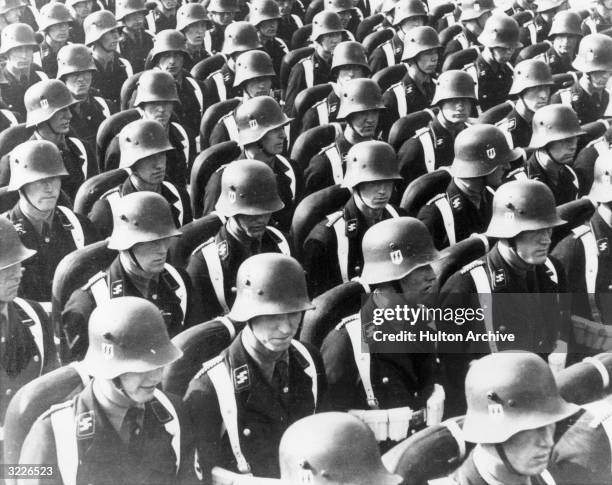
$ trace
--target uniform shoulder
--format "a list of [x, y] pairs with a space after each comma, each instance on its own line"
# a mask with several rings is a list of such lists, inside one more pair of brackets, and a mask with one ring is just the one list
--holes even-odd
[[360, 320], [360, 315], [359, 313], [355, 313], [344, 318], [336, 325], [335, 329], [337, 330], [341, 330], [343, 329], [350, 323]]
[[198, 379], [208, 372], [213, 368], [220, 364], [225, 360], [223, 354], [219, 354], [219, 355], [205, 362], [202, 367], [199, 371], [194, 377], [194, 379]]
[[466, 274], [468, 273], [472, 270], [478, 267], [485, 266], [485, 262], [482, 260], [476, 260], [462, 267], [460, 271], [460, 274]]
[[209, 246], [215, 242], [215, 237], [213, 236], [198, 246], [192, 251], [192, 255], [196, 255], [197, 254], [203, 249], [208, 246]]
[[90, 278], [86, 284], [81, 287], [82, 290], [85, 291], [89, 290], [95, 283], [105, 278], [106, 278], [107, 275], [105, 271], [100, 271]]

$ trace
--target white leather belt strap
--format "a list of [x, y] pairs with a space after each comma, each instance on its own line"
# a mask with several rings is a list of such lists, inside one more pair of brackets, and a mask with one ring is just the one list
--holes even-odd
[[266, 229], [272, 233], [277, 239], [276, 243], [280, 252], [285, 255], [290, 256], [290, 248], [288, 243], [285, 237], [281, 231], [276, 228], [271, 226], [267, 226]]
[[595, 236], [590, 225], [584, 225], [572, 230], [576, 238], [580, 240], [583, 247], [583, 251], [585, 262], [585, 279], [587, 294], [592, 316], [594, 321], [601, 322], [601, 317], [599, 309], [597, 305], [595, 296], [596, 292], [596, 283], [598, 272], [598, 248]]
[[388, 66], [392, 66], [396, 64], [395, 57], [394, 49], [391, 41], [386, 41], [388, 42], [383, 43], [381, 47], [386, 59], [387, 65]]
[[196, 80], [189, 76], [186, 76], [185, 78], [193, 88], [194, 94], [200, 107], [200, 112], [202, 113], [204, 109], [203, 95], [200, 87], [196, 81]]
[[181, 136], [181, 144], [183, 148], [183, 155], [184, 153], [186, 168], [189, 164], [190, 150], [190, 144], [189, 139], [185, 130], [179, 123], [172, 122], [172, 126], [178, 131]]
[[[469, 272], [474, 282], [482, 310], [484, 314], [484, 321], [485, 327], [488, 332], [494, 332], [493, 320], [491, 292], [491, 288], [488, 276], [484, 265], [479, 265], [472, 268]], [[488, 343], [492, 353], [498, 352], [498, 348], [495, 339], [490, 339]]]
[[308, 365], [304, 370], [305, 374], [309, 376], [312, 380], [311, 389], [313, 400], [314, 405], [313, 410], [313, 415], [316, 410], [317, 406], [318, 394], [318, 387], [317, 372], [315, 364], [313, 359], [310, 353], [302, 343], [297, 340], [292, 340], [291, 344], [300, 355], [307, 361]]
[[88, 159], [87, 152], [83, 143], [78, 138], [74, 137], [67, 137], [76, 147], [80, 153], [79, 157], [82, 161], [81, 170], [86, 180], [88, 177], [88, 165], [89, 161]]
[[181, 460], [181, 436], [179, 419], [176, 410], [166, 395], [158, 389], [154, 389], [154, 396], [173, 418], [164, 424], [165, 429], [171, 437], [171, 445], [175, 454], [176, 469], [175, 474], [178, 474]]
[[178, 286], [174, 291], [180, 302], [181, 309], [183, 313], [183, 318], [180, 324], [184, 325], [186, 313], [187, 313], [187, 291], [185, 283], [183, 279], [177, 270], [171, 264], [165, 263], [164, 267], [165, 269], [175, 281]]
[[435, 171], [435, 163], [436, 161], [434, 144], [433, 143], [432, 134], [429, 127], [424, 127], [416, 131], [415, 135], [419, 140], [421, 144], [423, 151], [424, 159], [426, 167], [428, 173]]
[[63, 485], [76, 485], [79, 458], [78, 457], [78, 448], [76, 436], [76, 420], [73, 405], [69, 405], [51, 412], [50, 417], [55, 443], [58, 467], [62, 478]]
[[99, 105], [105, 118], [110, 118], [111, 114], [110, 110], [106, 102], [103, 98], [96, 96], [93, 97], [93, 98], [95, 102]]
[[286, 158], [280, 155], [276, 155], [276, 157], [288, 170], [284, 173], [290, 180], [290, 189], [292, 193], [292, 200], [295, 201], [297, 193], [297, 183], [295, 174], [292, 166]]
[[44, 339], [43, 334], [42, 324], [38, 315], [32, 306], [24, 299], [17, 297], [12, 301], [23, 310], [32, 321], [33, 325], [29, 326], [28, 329], [32, 335], [39, 353], [40, 355], [40, 375], [44, 367], [45, 355]]
[[305, 80], [307, 89], [314, 86], [314, 66], [313, 62], [311, 58], [307, 57], [301, 61], [304, 71]]
[[[343, 283], [349, 281], [348, 270], [348, 263], [349, 243], [346, 234], [346, 224], [342, 212], [338, 218], [337, 213], [327, 216], [334, 230], [336, 237], [338, 262]], [[336, 220], [332, 218], [337, 217]]]
[[602, 388], [607, 389], [610, 384], [610, 375], [607, 369], [603, 363], [598, 359], [594, 357], [587, 357], [583, 359], [583, 362], [588, 363], [594, 366], [599, 373], [602, 379]]
[[329, 124], [329, 107], [328, 103], [326, 99], [325, 99], [315, 104], [315, 108], [318, 116], [319, 124], [322, 125]]
[[68, 220], [72, 227], [70, 231], [74, 242], [77, 249], [82, 249], [85, 245], [85, 241], [83, 229], [79, 220], [75, 214], [69, 209], [63, 206], [56, 206], [64, 215]]
[[233, 113], [229, 113], [221, 119], [227, 131], [230, 140], [238, 140], [238, 130], [236, 122]]
[[398, 114], [400, 118], [406, 116], [408, 113], [408, 109], [406, 97], [405, 92], [405, 85], [401, 82], [394, 85], [390, 88], [395, 95], [396, 99]]
[[179, 214], [179, 226], [182, 226], [184, 223], [184, 209], [181, 197], [177, 189], [172, 183], [167, 181], [163, 181], [163, 185], [175, 196], [176, 200], [172, 205], [178, 210]]
[[224, 289], [224, 277], [220, 259], [218, 253], [218, 249], [216, 243], [212, 241], [201, 246], [201, 252], [207, 265], [211, 283], [218, 301], [225, 313], [229, 312], [229, 307], [226, 301]]
[[371, 409], [378, 409], [379, 405], [373, 390], [373, 386], [371, 380], [371, 357], [368, 349], [364, 352], [362, 347], [368, 345], [362, 341], [361, 320], [357, 315], [344, 325], [353, 349], [354, 359], [367, 399], [368, 405]]
[[447, 235], [449, 241], [449, 245], [453, 245], [457, 242], [456, 237], [454, 217], [450, 203], [448, 199], [444, 193], [444, 196], [437, 198], [434, 202], [434, 204], [438, 209], [441, 215]]
[[227, 90], [224, 81], [223, 76], [220, 71], [216, 71], [210, 75], [217, 89], [217, 93], [220, 101], [224, 101], [227, 100]]
[[228, 331], [231, 340], [235, 339], [236, 333], [236, 329], [232, 321], [226, 316], [220, 316], [216, 318], [225, 326]]
[[336, 185], [342, 184], [344, 176], [343, 172], [342, 161], [342, 157], [336, 145], [334, 143], [333, 145], [325, 149], [324, 152], [328, 159], [329, 160], [333, 178]]

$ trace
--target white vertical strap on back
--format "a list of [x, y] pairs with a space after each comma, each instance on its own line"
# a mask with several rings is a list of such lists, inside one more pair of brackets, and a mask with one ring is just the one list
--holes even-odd
[[475, 63], [471, 63], [465, 66], [464, 66], [463, 70], [469, 74], [471, 76], [475, 83], [475, 91], [477, 99], [479, 97], [478, 88], [478, 70], [476, 67]]
[[434, 204], [438, 209], [442, 218], [445, 229], [449, 242], [451, 246], [457, 242], [456, 239], [455, 225], [454, 216], [448, 199], [445, 194], [444, 197], [440, 197], [435, 200]]
[[396, 64], [395, 57], [394, 49], [391, 41], [386, 41], [388, 42], [383, 43], [381, 47], [382, 50], [385, 55], [387, 66], [392, 66]]
[[290, 248], [288, 243], [285, 237], [281, 231], [276, 228], [271, 226], [268, 226], [265, 228], [277, 237], [278, 241], [275, 241], [281, 253], [287, 256], [290, 256]]
[[276, 158], [287, 168], [287, 172], [284, 173], [290, 180], [290, 189], [292, 193], [292, 199], [294, 202], [296, 197], [297, 185], [296, 178], [294, 170], [292, 166], [286, 158], [280, 155], [276, 155]]
[[314, 105], [317, 113], [320, 125], [329, 124], [329, 108], [328, 104], [327, 99], [324, 99]]
[[304, 370], [305, 374], [311, 378], [312, 383], [311, 390], [313, 397], [313, 401], [314, 405], [313, 410], [313, 414], [316, 412], [318, 395], [318, 389], [317, 372], [315, 364], [313, 359], [310, 353], [302, 343], [296, 340], [292, 340], [291, 344], [302, 356], [308, 363], [308, 365]]
[[582, 407], [595, 417], [590, 426], [595, 429], [598, 425], [602, 426], [609, 441], [612, 450], [612, 405], [608, 402], [604, 400], [600, 400], [582, 405]]
[[294, 14], [291, 15], [291, 16], [296, 24], [297, 28], [303, 27], [303, 23], [301, 19], [298, 15]]
[[232, 112], [227, 114], [221, 118], [221, 119], [227, 131], [230, 140], [238, 140], [238, 130], [235, 118]]
[[167, 181], [162, 181], [163, 185], [178, 199], [171, 205], [178, 210], [179, 214], [179, 226], [182, 226], [184, 223], [184, 209], [181, 197], [176, 187], [172, 183]]
[[332, 170], [332, 174], [335, 184], [338, 185], [342, 184], [343, 178], [344, 177], [342, 165], [342, 157], [335, 143], [333, 145], [325, 149], [324, 152], [328, 159]]
[[70, 223], [72, 227], [71, 231], [71, 235], [76, 246], [78, 250], [85, 246], [85, 241], [83, 229], [80, 222], [74, 213], [69, 209], [63, 206], [57, 206], [58, 209], [63, 213]]
[[105, 276], [102, 276], [89, 286], [89, 289], [92, 295], [97, 307], [109, 301], [110, 300], [109, 289]]
[[609, 150], [609, 145], [608, 143], [603, 136], [592, 142], [592, 145], [595, 149], [598, 155], [602, 155], [608, 152]]
[[451, 13], [444, 14], [442, 18], [447, 24], [448, 27], [457, 23], [457, 20], [455, 19], [454, 12], [449, 12]]
[[337, 247], [337, 252], [338, 262], [343, 283], [349, 281], [348, 272], [348, 256], [349, 248], [348, 239], [346, 235], [346, 224], [342, 213], [340, 211], [340, 215], [338, 218], [338, 212], [328, 216], [328, 220], [330, 221], [336, 235]]
[[40, 371], [41, 375], [44, 367], [44, 362], [45, 354], [43, 333], [42, 324], [38, 315], [32, 306], [24, 299], [17, 297], [12, 301], [22, 309], [33, 322], [33, 325], [29, 326], [28, 329], [32, 335], [40, 355]]
[[579, 180], [576, 173], [575, 172], [569, 165], [565, 165], [565, 168], [569, 171], [572, 176], [572, 181], [574, 186], [578, 191], [580, 187], [579, 183]]
[[150, 11], [146, 16], [146, 20], [148, 29], [154, 36], [156, 33], [156, 28], [154, 16], [152, 11]]
[[158, 389], [154, 389], [154, 396], [167, 411], [171, 415], [173, 419], [165, 423], [164, 427], [166, 431], [171, 437], [171, 445], [174, 451], [175, 455], [176, 470], [175, 474], [178, 474], [181, 460], [181, 445], [180, 447], [181, 440], [180, 425], [178, 415], [172, 403], [164, 393]]
[[466, 443], [463, 437], [463, 433], [460, 426], [458, 424], [454, 419], [448, 419], [440, 424], [445, 427], [446, 427], [455, 440], [457, 444], [459, 452], [459, 458], [461, 461], [465, 458], [467, 451]]
[[194, 93], [200, 107], [200, 112], [202, 113], [204, 109], [203, 93], [199, 85], [196, 80], [191, 77], [187, 76], [185, 78], [189, 84], [193, 87]]
[[354, 360], [366, 395], [368, 406], [372, 409], [378, 409], [378, 402], [374, 393], [371, 378], [371, 357], [369, 351], [363, 352], [362, 346], [367, 344], [362, 341], [361, 334], [361, 319], [357, 316], [348, 322], [345, 326], [353, 350]]
[[[474, 282], [480, 303], [480, 305], [484, 313], [484, 321], [485, 327], [488, 332], [494, 332], [492, 306], [492, 302], [490, 298], [485, 302], [485, 296], [491, 296], [491, 288], [488, 276], [484, 265], [479, 265], [472, 268], [469, 272]], [[494, 338], [489, 340], [489, 346], [492, 353], [498, 352], [498, 348]]]
[[530, 36], [530, 40], [532, 46], [533, 45], [537, 43], [537, 28], [533, 20], [531, 20], [522, 25], [525, 29], [526, 28]]
[[217, 93], [220, 101], [224, 101], [227, 100], [227, 92], [223, 77], [220, 71], [214, 71], [210, 76], [213, 80], [217, 89]]
[[120, 63], [124, 68], [127, 74], [127, 77], [129, 78], [134, 75], [133, 70], [133, 69], [130, 62], [127, 59], [120, 57], [118, 59]]
[[81, 167], [82, 172], [86, 180], [88, 177], [88, 165], [89, 161], [88, 159], [87, 152], [83, 143], [77, 138], [73, 137], [69, 137], [69, 140], [76, 146], [80, 153], [79, 157], [83, 160]]
[[385, 206], [385, 210], [390, 214], [392, 218], [396, 218], [400, 217], [399, 213], [397, 211], [392, 205], [388, 204]]
[[235, 339], [236, 333], [236, 329], [232, 321], [226, 316], [220, 316], [216, 318], [218, 320], [225, 326], [228, 331], [231, 340]]
[[426, 167], [428, 173], [435, 171], [435, 150], [432, 137], [432, 134], [429, 127], [423, 127], [415, 132], [415, 136], [419, 139], [423, 150], [424, 159]]
[[544, 470], [540, 475], [541, 479], [544, 481], [546, 485], [556, 485], [556, 482], [548, 470]]
[[603, 363], [598, 359], [594, 357], [587, 357], [583, 359], [583, 362], [588, 363], [594, 366], [599, 373], [602, 379], [602, 387], [605, 391], [610, 384], [610, 375], [607, 369]]
[[544, 264], [550, 274], [549, 275], [552, 281], [556, 284], [558, 284], [558, 276], [557, 271], [554, 265], [551, 260], [547, 258]]
[[590, 305], [593, 318], [596, 322], [601, 322], [600, 312], [595, 299], [596, 283], [598, 272], [598, 248], [596, 239], [594, 233], [589, 225], [584, 225], [577, 228], [573, 229], [573, 233], [582, 243], [585, 262], [585, 280], [588, 299]]
[[395, 96], [396, 97], [397, 109], [399, 117], [407, 116], [408, 112], [408, 108], [405, 93], [405, 85], [401, 82], [394, 85], [390, 88]]
[[560, 99], [562, 104], [568, 106], [568, 107], [572, 107], [572, 95], [570, 90], [569, 89], [566, 89], [559, 91]]
[[73, 405], [68, 405], [50, 413], [50, 417], [55, 443], [58, 467], [62, 478], [63, 485], [76, 485], [79, 458], [78, 457], [78, 448], [76, 436], [76, 420]]
[[238, 470], [242, 473], [250, 473], [250, 467], [241, 449], [238, 428], [238, 423], [237, 406], [233, 383], [228, 368], [223, 360], [209, 369], [207, 373], [212, 383], [218, 398], [220, 412], [226, 429], [232, 450], [237, 463]]
[[597, 33], [597, 25], [593, 17], [589, 16], [585, 21], [586, 26], [590, 29], [590, 33], [593, 34]]
[[307, 89], [314, 86], [314, 65], [312, 60], [309, 56], [301, 61], [303, 66], [306, 85]]
[[212, 54], [212, 38], [210, 32], [210, 30], [207, 30], [204, 35], [204, 41], [203, 41], [205, 49], [210, 53]]
[[186, 167], [188, 167], [189, 163], [190, 152], [189, 139], [185, 130], [179, 123], [172, 122], [172, 126], [178, 131], [182, 138], [181, 142], [183, 149], [183, 155], [184, 153]]
[[[455, 36], [454, 39], [455, 40], [460, 44], [462, 49], [466, 49], [469, 48], [470, 44], [464, 32], [461, 32]], [[452, 13], [449, 15], [453, 16], [454, 21], [454, 17]]]
[[103, 98], [97, 96], [93, 96], [94, 101], [99, 105], [105, 118], [109, 118], [111, 115], [110, 110], [107, 103], [106, 102]]
[[175, 291], [176, 296], [179, 298], [180, 302], [181, 309], [183, 313], [183, 318], [181, 324], [184, 325], [185, 318], [187, 310], [187, 291], [185, 283], [183, 279], [180, 275], [178, 271], [171, 264], [165, 263], [164, 267], [166, 271], [170, 274], [175, 281], [177, 283], [178, 287]]
[[210, 278], [215, 294], [219, 303], [225, 312], [229, 312], [229, 307], [226, 302], [224, 290], [224, 277], [220, 259], [219, 258], [217, 245], [214, 240], [207, 244], [204, 244], [201, 248], [201, 252], [207, 265]]
[[14, 126], [18, 124], [19, 123], [13, 112], [7, 109], [0, 109], [0, 111], [10, 123], [10, 126]]

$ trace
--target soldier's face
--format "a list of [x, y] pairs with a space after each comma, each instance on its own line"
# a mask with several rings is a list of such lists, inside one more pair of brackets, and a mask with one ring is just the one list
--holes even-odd
[[284, 16], [290, 15], [293, 9], [294, 0], [277, 0], [277, 3], [279, 7], [281, 15]]
[[83, 99], [88, 96], [92, 80], [92, 71], [85, 71], [81, 72], [69, 74], [64, 77], [64, 82], [74, 97], [78, 99]]
[[363, 138], [372, 138], [375, 136], [380, 114], [379, 110], [367, 110], [349, 115], [348, 122], [354, 131]]
[[207, 23], [203, 21], [192, 24], [183, 30], [188, 43], [194, 45], [201, 45], [203, 44], [205, 32], [207, 31]]
[[485, 184], [493, 188], [497, 188], [502, 185], [505, 173], [506, 173], [510, 170], [510, 166], [509, 162], [499, 166], [490, 174], [486, 176], [485, 180]]
[[588, 76], [590, 82], [595, 89], [605, 89], [609, 80], [612, 75], [612, 71], [597, 71], [591, 72]]
[[366, 71], [363, 67], [355, 65], [346, 65], [338, 68], [337, 75], [337, 83], [341, 86], [345, 85], [349, 81], [353, 79], [363, 78], [367, 77]]
[[268, 349], [274, 352], [283, 352], [287, 350], [291, 344], [291, 342], [297, 331], [302, 320], [303, 312], [296, 312], [292, 313], [275, 315], [266, 315], [254, 317], [249, 321], [253, 332], [258, 341]]
[[17, 263], [0, 270], [0, 302], [11, 302], [18, 294], [19, 287], [23, 273], [21, 263]]
[[392, 180], [383, 180], [379, 181], [365, 182], [357, 185], [357, 191], [364, 204], [372, 209], [383, 209], [388, 203], [391, 197], [393, 191], [394, 183]]
[[492, 56], [495, 61], [500, 64], [504, 64], [510, 61], [514, 53], [515, 49], [511, 48], [501, 47], [495, 47], [491, 49]]
[[433, 303], [437, 297], [438, 291], [438, 287], [436, 275], [430, 264], [416, 269], [407, 275], [398, 282], [403, 293], [409, 301], [416, 303]]
[[142, 109], [144, 113], [144, 118], [148, 120], [154, 120], [159, 122], [165, 127], [167, 127], [169, 123], [173, 110], [174, 104], [171, 102], [159, 101], [161, 102], [146, 102], [141, 105]]
[[69, 30], [70, 24], [67, 22], [62, 22], [64, 23], [57, 24], [50, 27], [47, 31], [47, 35], [54, 41], [60, 43], [64, 43], [68, 40], [69, 34]]
[[552, 142], [547, 145], [548, 152], [555, 162], [566, 165], [572, 164], [576, 155], [577, 145], [577, 137], [572, 137], [568, 139]]
[[212, 21], [217, 25], [226, 26], [233, 22], [235, 14], [234, 12], [209, 12], [209, 15]]
[[531, 430], [522, 431], [514, 435], [502, 445], [507, 458], [512, 467], [521, 475], [530, 476], [538, 475], [544, 471], [548, 465], [551, 451], [554, 444], [553, 437], [555, 428], [555, 424]]
[[73, 5], [73, 8], [75, 12], [77, 17], [82, 20], [90, 14], [93, 6], [93, 0], [89, 0], [87, 1], [79, 2]]
[[161, 383], [163, 371], [163, 367], [151, 371], [138, 373], [136, 372], [122, 374], [118, 378], [123, 391], [134, 403], [143, 404], [151, 400], [153, 396], [155, 388]]
[[274, 129], [267, 132], [261, 140], [260, 144], [264, 152], [265, 152], [271, 155], [275, 155], [280, 154], [284, 151], [284, 147], [286, 136], [284, 127], [279, 127]]
[[8, 12], [4, 14], [4, 17], [8, 25], [9, 24], [16, 23], [20, 21], [24, 9], [23, 7], [19, 7], [19, 8], [12, 9], [8, 11]]
[[21, 189], [29, 202], [33, 206], [41, 212], [47, 212], [53, 210], [56, 206], [61, 188], [61, 177], [50, 177], [24, 185], [22, 189]]
[[352, 11], [350, 10], [346, 10], [344, 11], [338, 12], [341, 22], [343, 28], [346, 29], [352, 17]]
[[549, 104], [550, 96], [550, 86], [535, 86], [527, 89], [521, 93], [521, 96], [525, 105], [530, 111], [534, 112], [540, 108]]
[[449, 122], [455, 124], [464, 123], [467, 119], [471, 111], [472, 101], [466, 98], [456, 98], [443, 101], [440, 105], [443, 117]]
[[132, 167], [134, 174], [148, 184], [154, 185], [163, 183], [166, 173], [166, 153], [159, 153], [144, 158], [140, 160]]
[[124, 17], [123, 22], [127, 28], [133, 31], [141, 31], [145, 29], [145, 17], [144, 13], [140, 12], [135, 12]]
[[167, 253], [170, 246], [171, 238], [165, 238], [158, 240], [149, 242], [139, 243], [132, 247], [132, 252], [144, 272], [151, 275], [159, 274], [163, 271], [167, 256]]
[[243, 85], [245, 90], [249, 97], [253, 98], [259, 96], [269, 95], [272, 87], [272, 77], [259, 77], [246, 81]]
[[21, 46], [12, 49], [8, 51], [7, 56], [7, 65], [10, 67], [21, 70], [25, 70], [29, 69], [33, 61], [33, 51], [31, 47]]
[[318, 41], [322, 47], [325, 52], [332, 54], [337, 45], [342, 41], [343, 37], [341, 33], [331, 33], [329, 34], [325, 34], [319, 37]]
[[261, 239], [271, 218], [271, 212], [258, 215], [251, 215], [239, 214], [235, 216], [235, 218], [238, 224], [249, 237], [255, 239]]
[[115, 30], [108, 32], [101, 36], [98, 42], [102, 49], [108, 52], [111, 52], [116, 50], [119, 40], [120, 35], [119, 33], [119, 29], [115, 29]]
[[578, 36], [570, 35], [557, 35], [553, 37], [552, 42], [553, 47], [557, 53], [561, 54], [565, 54], [569, 55], [574, 53], [578, 44], [579, 38]]
[[262, 36], [270, 39], [276, 37], [278, 29], [279, 20], [275, 19], [265, 20], [261, 22], [257, 25], [257, 29]]
[[173, 76], [177, 76], [183, 67], [184, 61], [184, 57], [182, 53], [174, 51], [162, 53], [159, 57], [157, 65], [161, 70], [166, 71], [173, 75]]
[[72, 118], [72, 114], [69, 108], [63, 108], [54, 114], [47, 122], [52, 131], [58, 134], [67, 134], [70, 129], [70, 123]]
[[516, 251], [520, 258], [530, 264], [536, 265], [543, 264], [548, 256], [551, 240], [552, 232], [552, 228], [547, 228], [531, 231], [524, 231], [518, 234], [515, 238], [515, 245]]
[[431, 75], [435, 74], [438, 66], [439, 54], [439, 49], [429, 49], [417, 55], [416, 59], [416, 63], [420, 70], [427, 74]]

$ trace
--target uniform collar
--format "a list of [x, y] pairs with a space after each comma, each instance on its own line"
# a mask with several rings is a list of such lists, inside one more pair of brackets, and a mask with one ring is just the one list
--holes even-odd
[[[94, 378], [92, 386], [92, 392], [98, 403], [116, 432], [119, 434], [123, 441], [127, 441], [125, 436], [121, 436], [121, 430], [127, 411], [132, 407], [136, 407], [144, 411], [144, 405], [135, 403], [117, 389], [111, 381], [102, 381]], [[139, 419], [141, 426], [144, 417], [141, 412]]]
[[278, 353], [269, 350], [257, 339], [248, 323], [241, 333], [241, 338], [242, 344], [245, 350], [257, 365], [268, 382], [271, 382], [275, 366], [277, 362], [282, 360], [289, 365], [288, 351]]

